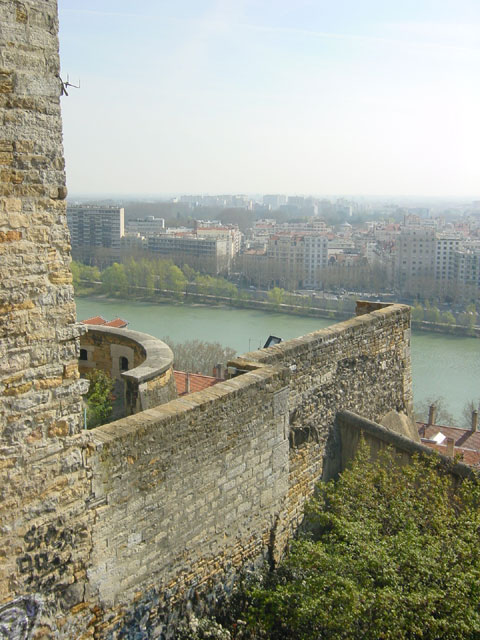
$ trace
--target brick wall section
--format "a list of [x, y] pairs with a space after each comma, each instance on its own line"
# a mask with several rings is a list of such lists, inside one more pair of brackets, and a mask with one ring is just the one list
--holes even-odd
[[373, 420], [378, 420], [391, 409], [411, 414], [412, 408], [412, 393], [410, 347], [410, 309], [405, 305], [376, 305], [377, 309], [365, 316], [365, 307], [360, 305], [361, 315], [319, 331], [243, 356], [249, 361], [287, 367], [291, 370], [289, 401], [290, 423], [290, 486], [287, 510], [281, 520], [294, 529], [303, 516], [303, 505], [306, 498], [311, 495], [315, 483], [321, 477], [328, 438], [338, 409], [348, 409]]
[[0, 461], [5, 455], [5, 447], [44, 446], [61, 431], [76, 432], [81, 424], [81, 396], [84, 386], [77, 378], [77, 338], [81, 331], [75, 323], [75, 310], [69, 265], [70, 259], [64, 200], [66, 196], [59, 97], [60, 91], [57, 28], [57, 9], [55, 0], [19, 2], [0, 0], [0, 335]]
[[[44, 458], [30, 456], [31, 474], [26, 478], [24, 462], [9, 461], [10, 487], [3, 491], [5, 498], [0, 535], [0, 557], [8, 558], [0, 578], [0, 595], [4, 602], [22, 595], [40, 595], [45, 604], [40, 622], [54, 638], [88, 638], [91, 632], [97, 639], [156, 637], [161, 631], [174, 638], [175, 618], [187, 601], [194, 607], [214, 607], [218, 598], [228, 593], [238, 570], [263, 559], [277, 560], [302, 516], [304, 503], [322, 473], [327, 437], [338, 409], [349, 407], [376, 417], [392, 409], [408, 409], [411, 399], [409, 347], [409, 308], [395, 305], [233, 361], [233, 366], [246, 372], [220, 384], [63, 441]], [[59, 544], [63, 556], [52, 556]]]
[[91, 436], [97, 450], [89, 462], [92, 468], [94, 499], [106, 503], [98, 508], [92, 534], [94, 550], [89, 575], [92, 589], [98, 590], [102, 604], [122, 619], [109, 623], [99, 619], [98, 629], [117, 638], [121, 628], [128, 627], [128, 609], [137, 594], [153, 594], [141, 603], [150, 613], [151, 623], [157, 630], [163, 625], [156, 615], [165, 606], [169, 596], [175, 600], [193, 593], [224, 592], [230, 578], [243, 566], [267, 555], [271, 532], [282, 508], [288, 484], [288, 421], [286, 379], [288, 372], [263, 367], [257, 371], [219, 384], [211, 388], [97, 429]]

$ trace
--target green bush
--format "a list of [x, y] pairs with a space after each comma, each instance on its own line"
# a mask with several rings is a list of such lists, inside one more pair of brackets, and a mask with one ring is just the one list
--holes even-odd
[[398, 467], [390, 454], [379, 462], [371, 462], [364, 446], [350, 469], [344, 472], [338, 482], [321, 485], [309, 511], [309, 532], [293, 543], [283, 565], [267, 577], [265, 583], [251, 590], [252, 603], [248, 611], [248, 620], [255, 637], [273, 640], [352, 639], [472, 639], [480, 637], [480, 539], [480, 486], [468, 480], [455, 492], [449, 474], [441, 469], [436, 459], [415, 459], [411, 465]]

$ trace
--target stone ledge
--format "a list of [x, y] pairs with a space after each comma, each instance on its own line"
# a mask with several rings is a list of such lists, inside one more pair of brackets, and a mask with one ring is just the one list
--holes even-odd
[[364, 311], [349, 319], [318, 330], [297, 338], [290, 339], [267, 348], [264, 348], [242, 355], [242, 360], [248, 361], [251, 368], [255, 362], [269, 364], [277, 363], [289, 356], [299, 353], [308, 348], [314, 348], [327, 345], [336, 341], [341, 337], [348, 335], [351, 331], [356, 331], [362, 326], [373, 329], [378, 324], [382, 324], [388, 316], [398, 316], [411, 313], [408, 305], [392, 303], [364, 303], [360, 300], [360, 308], [364, 309], [363, 304], [376, 306], [368, 311]]
[[128, 371], [122, 373], [122, 377], [138, 384], [148, 381], [162, 374], [173, 366], [173, 354], [170, 348], [162, 341], [147, 334], [126, 329], [118, 329], [114, 327], [105, 327], [101, 325], [88, 326], [88, 333], [108, 334], [113, 336], [117, 336], [123, 341], [130, 341], [136, 343], [144, 350], [146, 357], [142, 364]]
[[[455, 460], [435, 451], [424, 445], [416, 442], [383, 426], [347, 410], [337, 412], [334, 428], [346, 429], [350, 429], [362, 434], [366, 434], [371, 438], [380, 442], [410, 456], [417, 454], [425, 456], [438, 456], [442, 463], [453, 475], [462, 478], [467, 478], [479, 480], [479, 475], [470, 467], [462, 462]], [[337, 462], [340, 463], [345, 454], [341, 454]], [[339, 445], [342, 446], [341, 437]], [[326, 480], [330, 478], [325, 477]]]

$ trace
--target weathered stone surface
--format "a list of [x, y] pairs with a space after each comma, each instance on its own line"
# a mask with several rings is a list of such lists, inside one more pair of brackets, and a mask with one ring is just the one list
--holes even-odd
[[[82, 417], [78, 412], [79, 399], [71, 387], [61, 403], [52, 392], [46, 399], [41, 390], [61, 386], [75, 378], [75, 360], [68, 357], [65, 382], [45, 380], [40, 365], [46, 361], [61, 364], [66, 354], [62, 347], [54, 339], [55, 331], [69, 333], [74, 345], [78, 344], [74, 316], [70, 309], [73, 294], [69, 267], [68, 234], [65, 224], [65, 182], [59, 102], [60, 93], [56, 2], [29, 0], [24, 2], [0, 1], [0, 97], [9, 96], [0, 101], [1, 138], [0, 143], [0, 256], [2, 288], [0, 298], [0, 337], [12, 338], [0, 364], [0, 423], [6, 423], [8, 413], [14, 410], [29, 411], [28, 419], [38, 426], [32, 431], [44, 435], [33, 444], [37, 447], [48, 434], [41, 426], [52, 410], [60, 419], [68, 410], [68, 393], [72, 410], [68, 421], [81, 429]], [[10, 385], [3, 379], [13, 372], [22, 373], [22, 384]], [[18, 447], [23, 447], [19, 436]]]
[[418, 443], [421, 443], [421, 439], [415, 421], [405, 414], [392, 410], [380, 419], [378, 423], [390, 430], [400, 434]]

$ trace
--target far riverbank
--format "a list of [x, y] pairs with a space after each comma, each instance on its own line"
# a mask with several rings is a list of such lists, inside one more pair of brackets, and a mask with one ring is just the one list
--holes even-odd
[[[144, 295], [139, 287], [139, 296], [128, 298], [133, 302], [151, 302], [161, 304], [167, 302], [181, 304], [200, 304], [212, 306], [224, 306], [242, 309], [251, 309], [274, 313], [278, 313], [308, 317], [330, 319], [338, 321], [350, 318], [355, 312], [356, 300], [352, 299], [316, 298], [296, 295], [295, 299], [300, 300], [300, 304], [282, 303], [277, 304], [267, 300], [254, 299], [240, 295], [236, 297], [230, 297], [186, 291], [177, 292], [166, 290], [157, 290], [152, 294]], [[437, 323], [426, 321], [412, 321], [412, 327], [421, 331], [476, 338], [480, 338], [480, 327], [467, 327], [462, 325]], [[100, 289], [100, 282], [96, 284], [83, 294], [89, 296], [101, 296]], [[76, 293], [76, 297], [82, 296], [82, 293]], [[326, 307], [319, 306], [323, 303]]]

